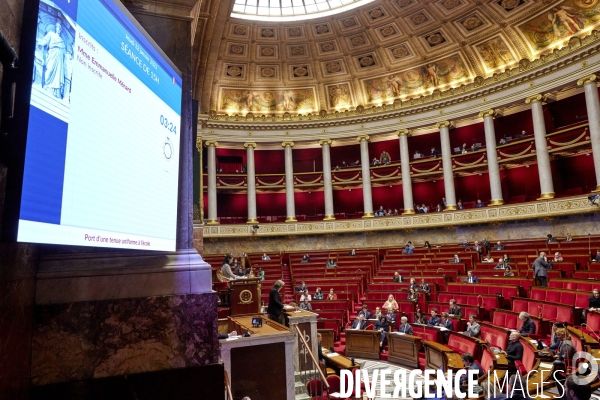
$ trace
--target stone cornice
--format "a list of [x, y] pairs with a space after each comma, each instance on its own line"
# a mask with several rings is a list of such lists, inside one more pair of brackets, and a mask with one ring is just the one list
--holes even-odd
[[473, 209], [436, 213], [405, 215], [393, 217], [328, 221], [317, 221], [286, 223], [274, 223], [260, 224], [261, 229], [255, 234], [251, 226], [244, 224], [206, 225], [195, 223], [194, 229], [203, 229], [203, 235], [205, 239], [274, 236], [309, 235], [414, 229], [419, 229], [439, 227], [453, 227], [457, 225], [482, 224], [500, 224], [507, 221], [537, 218], [551, 218], [576, 214], [597, 213], [599, 208], [590, 204], [586, 196], [577, 196], [565, 198], [542, 200], [528, 203], [514, 204]]
[[585, 38], [573, 38], [567, 46], [544, 55], [535, 61], [523, 60], [515, 67], [487, 78], [476, 77], [474, 82], [431, 95], [383, 106], [370, 108], [358, 107], [354, 110], [324, 115], [293, 116], [291, 121], [284, 121], [268, 116], [263, 123], [256, 116], [249, 120], [242, 116], [227, 116], [214, 114], [201, 116], [198, 120], [206, 122], [204, 134], [213, 135], [220, 140], [231, 142], [241, 142], [249, 130], [255, 130], [254, 140], [269, 143], [281, 140], [282, 136], [299, 141], [319, 141], [325, 132], [332, 139], [347, 138], [360, 129], [367, 135], [394, 133], [403, 125], [409, 128], [431, 126], [431, 119], [442, 115], [449, 119], [456, 119], [476, 115], [481, 111], [491, 108], [499, 108], [521, 102], [528, 96], [560, 89], [566, 86], [574, 85], [576, 81], [595, 72], [600, 69], [600, 31], [594, 31]]

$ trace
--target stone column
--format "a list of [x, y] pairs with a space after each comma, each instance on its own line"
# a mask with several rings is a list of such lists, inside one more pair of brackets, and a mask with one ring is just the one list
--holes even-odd
[[204, 198], [203, 194], [204, 192], [204, 188], [203, 173], [204, 175], [203, 166], [203, 154], [202, 137], [198, 135], [196, 142], [196, 146], [199, 156], [199, 166], [200, 172], [199, 170], [200, 175], [199, 184], [199, 218], [202, 224], [204, 223]]
[[440, 131], [443, 173], [446, 203], [445, 210], [451, 211], [452, 210], [456, 210], [456, 200], [454, 180], [451, 155], [451, 148], [449, 136], [449, 132], [450, 122], [448, 121], [437, 122], [436, 126]]
[[218, 224], [217, 215], [217, 201], [216, 178], [216, 147], [218, 146], [218, 142], [214, 141], [206, 141], [205, 144], [208, 149], [207, 155], [208, 177], [207, 187], [208, 191], [208, 217], [207, 224]]
[[479, 113], [479, 117], [483, 117], [484, 124], [488, 170], [491, 193], [491, 200], [489, 205], [492, 206], [505, 204], [503, 200], [497, 153], [496, 148], [496, 141], [494, 124], [493, 120], [494, 116], [494, 110], [490, 109], [489, 110], [485, 110]]
[[370, 174], [370, 160], [369, 156], [368, 143], [371, 138], [367, 135], [362, 135], [357, 137], [357, 141], [360, 141], [361, 159], [362, 180], [363, 198], [363, 218], [374, 218], [372, 199], [372, 196]]
[[397, 133], [399, 137], [402, 180], [404, 210], [403, 215], [415, 214], [412, 188], [412, 183], [410, 169], [410, 163], [408, 146], [408, 142], [407, 140], [410, 133], [409, 129], [403, 128], [398, 131]]
[[335, 220], [334, 211], [332, 188], [331, 162], [330, 159], [330, 148], [332, 141], [328, 139], [318, 141], [322, 148], [323, 174], [324, 191], [325, 213], [324, 220]]
[[248, 213], [248, 218], [247, 223], [252, 224], [258, 223], [257, 217], [256, 202], [256, 188], [255, 173], [254, 150], [257, 144], [252, 142], [248, 142], [243, 144], [247, 152], [247, 191]]
[[296, 222], [295, 211], [294, 186], [293, 163], [292, 152], [293, 142], [283, 142], [281, 147], [284, 147], [285, 157], [285, 171], [286, 193], [286, 208], [287, 216], [285, 222]]
[[600, 103], [598, 94], [598, 90], [596, 82], [597, 76], [593, 74], [579, 80], [577, 84], [584, 87], [589, 126], [590, 138], [594, 161], [594, 168], [597, 181], [597, 185], [594, 192], [600, 192]]
[[538, 171], [541, 191], [540, 200], [545, 199], [551, 199], [555, 196], [550, 163], [550, 159], [547, 147], [545, 122], [544, 119], [542, 103], [543, 96], [540, 94], [539, 94], [526, 98], [525, 103], [531, 105], [534, 131], [536, 154], [538, 167]]

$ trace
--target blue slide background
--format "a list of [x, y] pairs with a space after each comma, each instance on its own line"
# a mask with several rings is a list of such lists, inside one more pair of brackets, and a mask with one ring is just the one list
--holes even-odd
[[32, 106], [30, 107], [29, 126], [24, 173], [20, 219], [50, 223], [60, 224], [63, 189], [68, 124]]

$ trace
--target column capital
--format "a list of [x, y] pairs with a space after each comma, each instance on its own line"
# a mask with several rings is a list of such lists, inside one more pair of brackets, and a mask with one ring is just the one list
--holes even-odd
[[398, 137], [403, 136], [409, 136], [410, 134], [410, 130], [406, 128], [401, 128], [403, 129], [400, 129], [396, 132]]
[[202, 151], [203, 144], [202, 137], [200, 136], [198, 136], [196, 142], [196, 148], [199, 153], [203, 152]]
[[530, 104], [538, 101], [542, 101], [543, 97], [541, 94], [537, 94], [526, 98], [525, 101], [526, 104]]
[[246, 142], [245, 144], [244, 142], [244, 147], [246, 148], [253, 147], [251, 148], [256, 148], [256, 146], [257, 146], [255, 142]]
[[481, 118], [490, 116], [493, 117], [495, 116], [495, 110], [491, 109], [487, 109], [489, 110], [484, 110], [479, 113], [479, 117]]
[[288, 146], [292, 147], [294, 146], [294, 142], [288, 141], [286, 142], [282, 142], [282, 147], [286, 147]]
[[328, 144], [326, 145], [330, 145], [332, 144], [332, 140], [328, 139], [323, 139], [319, 141], [319, 145], [324, 146], [322, 145]]
[[218, 147], [218, 142], [216, 141], [208, 140], [210, 141], [206, 141], [205, 144], [208, 147]]
[[359, 142], [364, 141], [362, 140], [368, 141], [370, 140], [370, 136], [368, 135], [362, 135], [358, 136], [356, 140]]
[[593, 83], [597, 80], [597, 76], [594, 74], [592, 74], [578, 80], [577, 83], [578, 86], [582, 86], [588, 83]]
[[443, 127], [447, 127], [449, 128], [451, 124], [449, 121], [441, 121], [435, 124], [435, 125], [437, 129], [439, 129]]

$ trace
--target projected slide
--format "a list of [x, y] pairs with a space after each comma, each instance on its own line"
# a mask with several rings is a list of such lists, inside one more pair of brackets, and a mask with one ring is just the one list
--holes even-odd
[[18, 239], [25, 242], [46, 243], [152, 250], [175, 250], [178, 183], [181, 100], [181, 78], [179, 73], [153, 44], [138, 29], [121, 5], [109, 0], [60, 0], [40, 2], [33, 79]]

